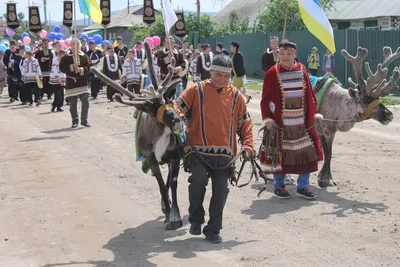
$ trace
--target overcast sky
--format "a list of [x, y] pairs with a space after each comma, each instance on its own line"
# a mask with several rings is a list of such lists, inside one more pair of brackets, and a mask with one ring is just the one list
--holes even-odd
[[[47, 0], [47, 4], [48, 14], [50, 13], [51, 20], [56, 21], [61, 21], [63, 14], [63, 5], [61, 0]], [[224, 0], [222, 4], [217, 0], [201, 0], [201, 12], [216, 12], [222, 9], [225, 5], [232, 0]], [[17, 4], [17, 12], [24, 12], [27, 17], [28, 10], [28, 2], [33, 3], [40, 6], [40, 12], [42, 20], [44, 22], [43, 0], [31, 1], [33, 0], [14, 0]], [[189, 11], [195, 11], [196, 9], [195, 0], [171, 0], [172, 5], [175, 9], [179, 7]], [[111, 4], [112, 10], [117, 10], [121, 9], [126, 8], [128, 0], [111, 0]], [[0, 0], [0, 2], [5, 3], [0, 5], [0, 14], [4, 14], [6, 11], [6, 6], [5, 2], [8, 2], [8, 0]], [[143, 0], [130, 0], [130, 5], [143, 5]], [[83, 15], [79, 11], [79, 6], [77, 6], [77, 19], [83, 18]], [[160, 8], [160, 0], [154, 0], [155, 8]], [[49, 20], [49, 14], [48, 17]]]

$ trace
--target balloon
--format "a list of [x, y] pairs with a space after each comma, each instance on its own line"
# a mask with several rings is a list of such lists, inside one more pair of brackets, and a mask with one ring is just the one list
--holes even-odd
[[157, 36], [153, 36], [152, 38], [154, 46], [159, 46], [161, 43], [161, 38]]
[[144, 39], [144, 42], [148, 42], [151, 46], [155, 45], [153, 43], [153, 39], [150, 37], [148, 37]]
[[94, 40], [96, 44], [101, 44], [103, 40], [102, 36], [98, 34], [96, 34], [93, 36], [93, 40]]
[[49, 47], [52, 48], [53, 44], [53, 42], [51, 40], [49, 43]]
[[80, 39], [83, 38], [87, 40], [88, 40], [89, 36], [86, 34], [82, 33], [81, 35], [80, 33]]
[[65, 36], [61, 33], [56, 33], [56, 40], [62, 40], [64, 37]]
[[106, 40], [104, 40], [101, 44], [102, 49], [104, 49], [104, 48], [108, 41]]
[[137, 49], [137, 45], [135, 44], [132, 49], [135, 50]]
[[21, 35], [22, 38], [27, 37], [29, 37], [29, 34], [27, 32], [23, 32]]
[[27, 46], [26, 44], [25, 49], [27, 51], [31, 51], [31, 50], [30, 46]]
[[56, 33], [52, 32], [51, 31], [48, 35], [48, 38], [53, 41], [54, 40], [56, 39]]
[[46, 30], [42, 30], [39, 34], [40, 38], [43, 39], [47, 36], [47, 31]]
[[6, 31], [7, 36], [11, 37], [15, 35], [15, 32], [11, 29], [7, 28]]
[[4, 53], [7, 49], [7, 48], [4, 44], [0, 44], [0, 50]]
[[54, 28], [54, 32], [56, 33], [60, 33], [61, 31], [61, 27], [59, 25], [55, 25]]
[[31, 41], [31, 38], [27, 36], [26, 35], [23, 39], [24, 46], [25, 45], [29, 45]]
[[94, 37], [89, 37], [88, 39], [87, 37], [87, 42], [89, 42], [95, 39], [92, 38]]
[[72, 38], [68, 38], [66, 40], [65, 38], [65, 43], [68, 47], [70, 45], [71, 39]]

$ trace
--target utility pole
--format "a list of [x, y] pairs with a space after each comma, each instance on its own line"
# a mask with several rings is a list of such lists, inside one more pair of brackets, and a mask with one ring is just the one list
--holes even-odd
[[45, 17], [45, 21], [46, 27], [48, 25], [47, 22], [47, 0], [43, 0], [44, 9]]
[[200, 33], [200, 0], [196, 0], [197, 10], [197, 29]]
[[129, 3], [130, 5], [129, 0], [127, 0], [127, 12], [128, 16], [130, 12], [129, 7]]

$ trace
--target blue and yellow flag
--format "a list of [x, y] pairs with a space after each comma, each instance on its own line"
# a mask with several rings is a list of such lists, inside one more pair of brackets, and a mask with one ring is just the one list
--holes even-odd
[[326, 46], [332, 53], [336, 52], [333, 30], [329, 21], [321, 5], [318, 0], [298, 0], [300, 12], [304, 23], [308, 30]]

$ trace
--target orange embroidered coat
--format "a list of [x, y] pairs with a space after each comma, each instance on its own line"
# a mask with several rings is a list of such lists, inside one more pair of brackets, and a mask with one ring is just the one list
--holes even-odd
[[[179, 98], [174, 102], [175, 108], [180, 114], [188, 118], [188, 138], [199, 153], [209, 156], [224, 156], [232, 158], [237, 154], [237, 143], [236, 134], [240, 135], [242, 142], [242, 148], [248, 147], [254, 151], [254, 145], [252, 129], [253, 125], [246, 107], [244, 96], [234, 87], [230, 85], [224, 88], [220, 91], [213, 87], [209, 81], [205, 81], [192, 85], [183, 91]], [[185, 155], [187, 156], [193, 152], [188, 143], [185, 143]]]
[[[323, 152], [320, 139], [314, 127], [315, 117], [317, 113], [317, 101], [314, 93], [305, 66], [297, 62], [293, 70], [284, 69], [279, 63], [271, 68], [265, 73], [261, 104], [261, 110], [264, 126], [268, 120], [273, 120], [280, 128], [277, 142], [279, 150], [277, 155], [278, 163], [275, 167], [272, 163], [271, 159], [267, 159], [263, 150], [261, 150], [260, 157], [261, 168], [267, 173], [284, 174], [300, 174], [313, 172], [318, 170], [318, 161], [323, 160]], [[263, 140], [262, 147], [266, 144], [266, 140]]]

